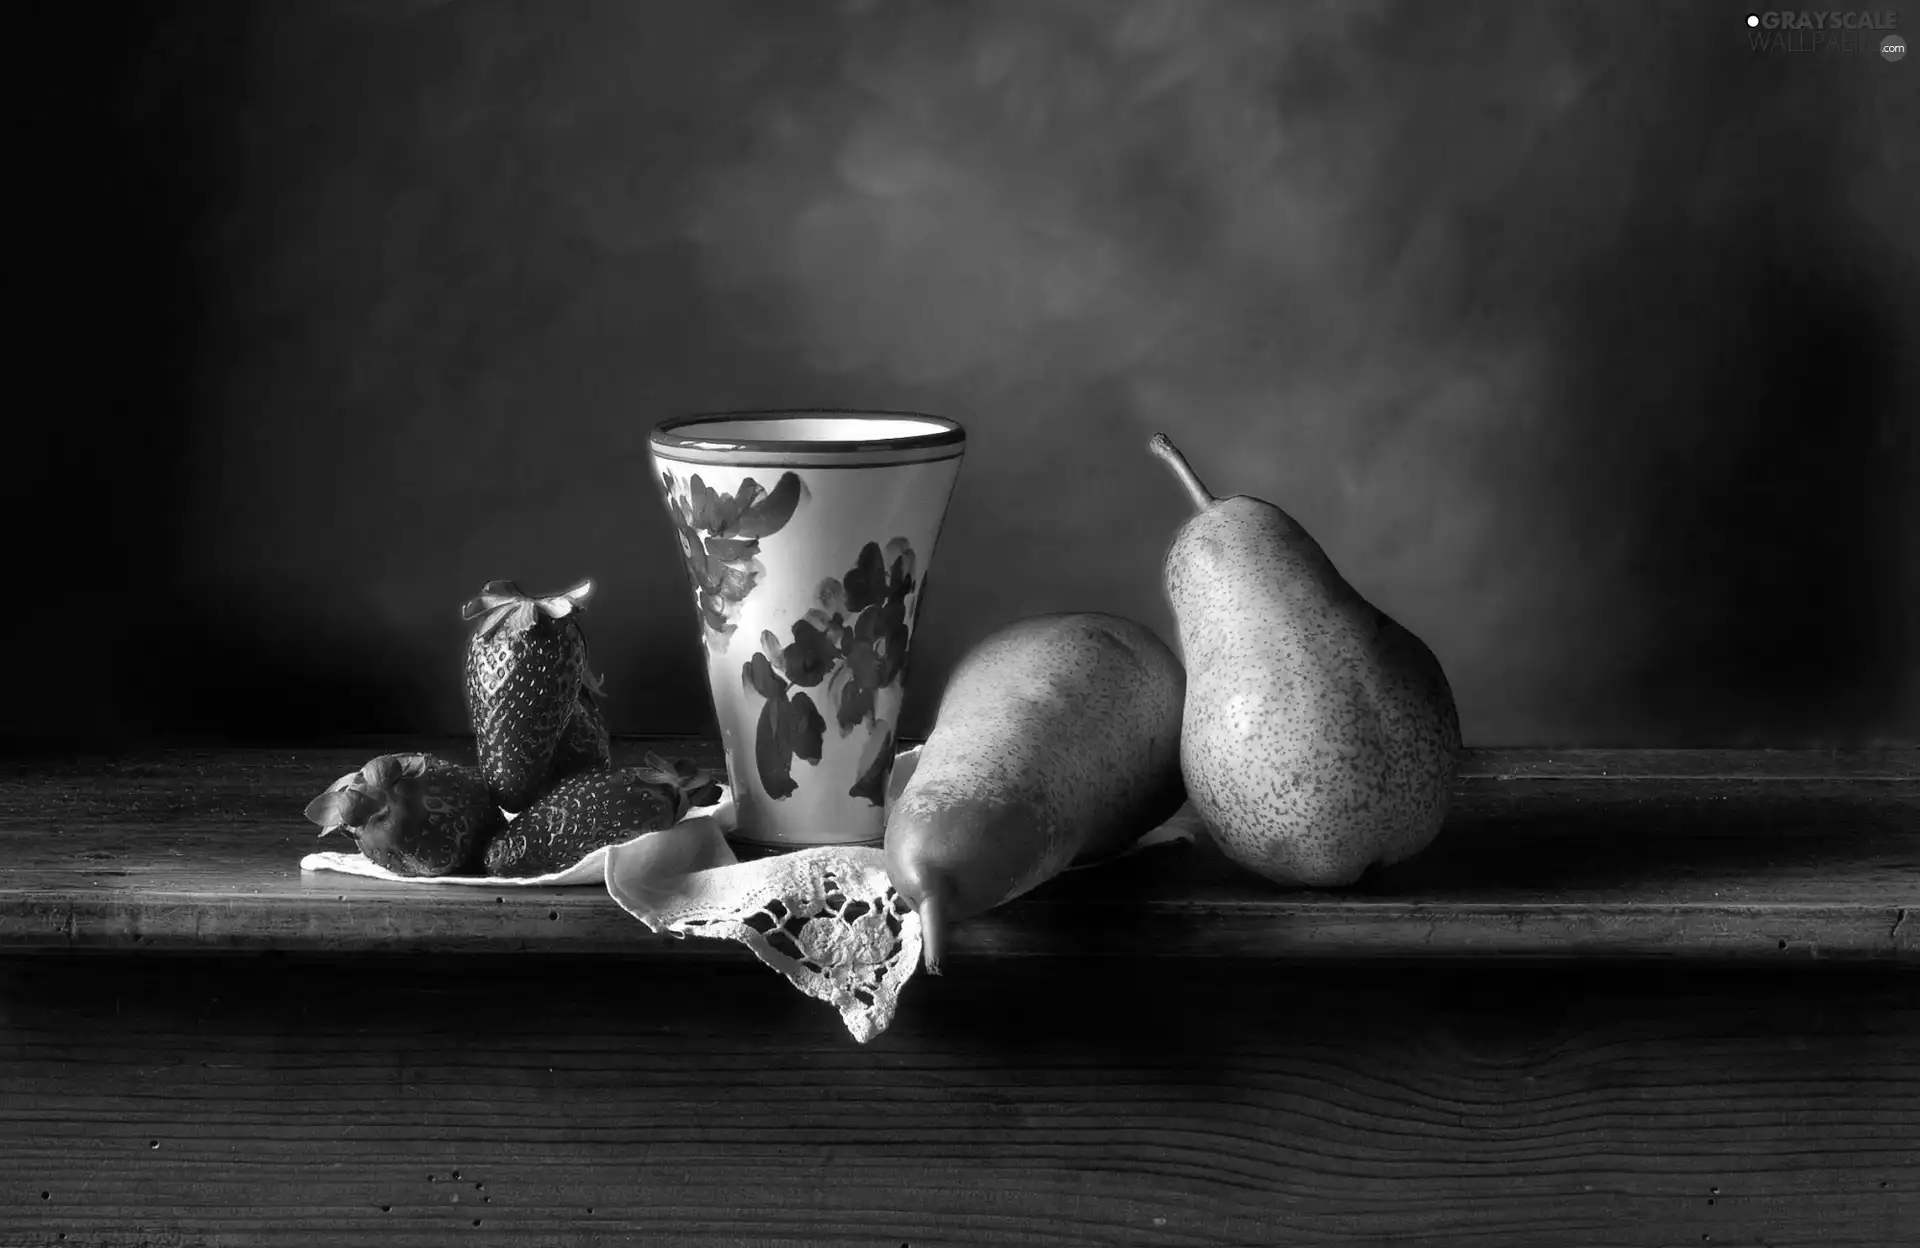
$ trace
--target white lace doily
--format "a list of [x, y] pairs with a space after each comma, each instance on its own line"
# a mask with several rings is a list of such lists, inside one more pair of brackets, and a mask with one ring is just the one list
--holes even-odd
[[[676, 826], [592, 852], [566, 871], [524, 879], [475, 876], [404, 877], [373, 864], [360, 853], [320, 852], [302, 858], [303, 872], [331, 871], [418, 885], [479, 886], [493, 889], [602, 883], [616, 904], [656, 933], [734, 939], [801, 991], [836, 1008], [852, 1036], [862, 1044], [884, 1031], [895, 1015], [899, 994], [920, 964], [921, 920], [893, 889], [881, 849], [870, 847], [817, 847], [741, 863], [726, 838], [737, 817], [729, 788], [716, 805], [692, 810]], [[1189, 805], [1126, 852], [1193, 838], [1200, 824]], [[900, 753], [886, 797], [889, 808], [918, 763], [918, 748]]]
[[606, 880], [615, 901], [655, 932], [727, 938], [739, 941], [801, 991], [836, 1008], [852, 1036], [863, 1044], [885, 1029], [894, 1017], [900, 992], [918, 967], [921, 951], [920, 917], [893, 889], [879, 848], [821, 847], [684, 874], [668, 889], [657, 886], [662, 877], [642, 860], [656, 852], [657, 835], [614, 848], [608, 859]]

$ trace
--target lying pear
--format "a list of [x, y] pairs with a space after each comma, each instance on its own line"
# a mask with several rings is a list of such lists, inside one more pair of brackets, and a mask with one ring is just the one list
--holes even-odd
[[1069, 867], [1116, 855], [1176, 812], [1182, 803], [1178, 745], [1184, 676], [1173, 651], [1144, 624], [1111, 614], [1081, 612], [1032, 616], [1006, 625], [977, 644], [956, 667], [938, 707], [934, 727], [886, 823], [885, 853], [890, 879], [922, 920], [924, 964], [930, 973], [940, 974], [947, 928], [1024, 894]]
[[1191, 801], [1227, 857], [1276, 882], [1321, 886], [1350, 885], [1370, 866], [1404, 860], [1431, 843], [1443, 823], [1461, 744], [1455, 699], [1439, 662], [1422, 641], [1363, 598], [1340, 574], [1315, 539], [1276, 505], [1248, 496], [1215, 499], [1167, 437], [1155, 433], [1148, 448], [1175, 473], [1198, 509], [1172, 542], [1162, 569], [1188, 677], [1181, 735], [1181, 769]]

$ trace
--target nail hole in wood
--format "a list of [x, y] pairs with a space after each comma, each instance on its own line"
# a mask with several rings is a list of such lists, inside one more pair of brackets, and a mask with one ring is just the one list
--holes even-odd
[[549, 915], [549, 920], [557, 920], [558, 915], [556, 910], [550, 910]]

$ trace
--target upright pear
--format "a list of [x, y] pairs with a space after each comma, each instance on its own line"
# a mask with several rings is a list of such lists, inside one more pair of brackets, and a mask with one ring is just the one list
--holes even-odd
[[1278, 506], [1250, 496], [1215, 498], [1164, 434], [1155, 434], [1148, 447], [1179, 478], [1198, 511], [1177, 533], [1162, 567], [1188, 678], [1181, 734], [1181, 767], [1189, 797], [1227, 857], [1277, 882], [1318, 886], [1350, 885], [1371, 865], [1401, 861], [1429, 845], [1442, 826], [1461, 742], [1454, 696], [1438, 661], [1425, 643], [1363, 598], [1340, 574], [1316, 540]]

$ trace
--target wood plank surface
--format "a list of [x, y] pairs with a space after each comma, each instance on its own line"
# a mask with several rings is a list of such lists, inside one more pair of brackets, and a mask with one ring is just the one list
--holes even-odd
[[1920, 1215], [1920, 970], [1910, 967], [1444, 964], [999, 960], [912, 982], [896, 1025], [866, 1048], [851, 1043], [832, 1014], [760, 968], [632, 959], [68, 953], [0, 958], [0, 1246], [87, 1248], [497, 1243], [546, 1248], [607, 1242], [723, 1246], [1414, 1244], [1477, 1247], [1744, 1245], [1823, 1248], [1911, 1243]]
[[[1424, 855], [1348, 889], [1314, 892], [1279, 888], [1233, 866], [1207, 843], [1148, 851], [1134, 859], [1065, 877], [956, 931], [951, 956], [1282, 956], [1559, 955], [1742, 956], [1770, 959], [1920, 959], [1920, 750], [1863, 752], [1475, 751], [1467, 760], [1446, 830]], [[299, 857], [317, 845], [301, 807], [329, 782], [395, 741], [322, 749], [176, 750], [128, 758], [15, 761], [0, 776], [0, 949], [137, 948], [614, 952], [701, 958], [737, 958], [731, 944], [652, 937], [595, 889], [477, 891], [379, 882], [298, 871]], [[623, 762], [650, 748], [720, 762], [709, 742], [620, 742]], [[466, 743], [439, 742], [432, 747], [458, 757]]]

